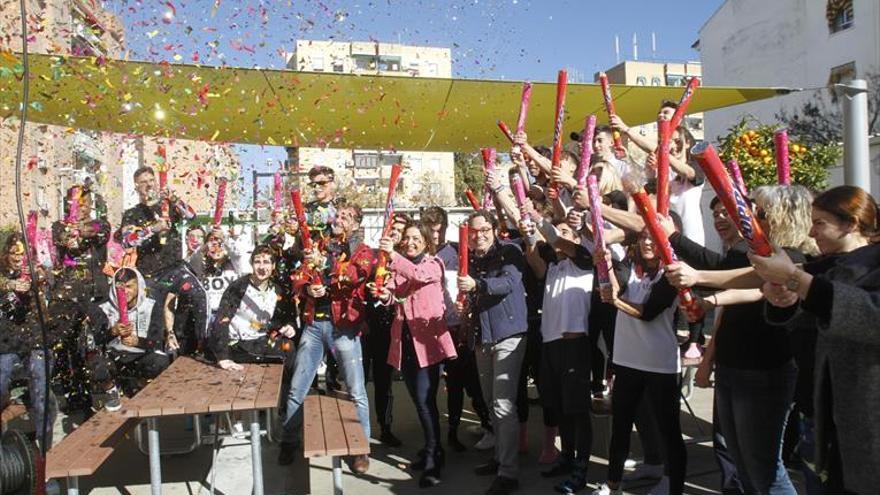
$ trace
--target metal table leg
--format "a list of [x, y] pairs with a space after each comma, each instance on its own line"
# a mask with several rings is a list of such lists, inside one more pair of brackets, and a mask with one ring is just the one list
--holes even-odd
[[157, 423], [157, 418], [147, 418], [148, 435], [149, 457], [150, 470], [151, 492], [152, 495], [161, 495], [162, 489], [160, 451], [159, 438], [159, 433]]
[[252, 457], [253, 479], [253, 495], [263, 495], [264, 491], [263, 482], [263, 476], [261, 452], [261, 432], [259, 418], [259, 410], [251, 410], [251, 421], [250, 430]]
[[216, 461], [221, 442], [220, 437], [219, 439], [220, 414], [214, 414], [214, 431], [212, 445], [212, 456], [210, 490], [210, 495], [214, 495], [215, 491], [216, 473]]
[[339, 456], [332, 456], [332, 465], [333, 485], [334, 495], [343, 495], [343, 486], [342, 481], [343, 477], [342, 468], [342, 458]]
[[79, 485], [77, 476], [67, 476], [67, 495], [79, 495]]

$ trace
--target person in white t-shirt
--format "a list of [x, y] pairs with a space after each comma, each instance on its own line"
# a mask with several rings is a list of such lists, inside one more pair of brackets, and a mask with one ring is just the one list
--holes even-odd
[[625, 460], [629, 451], [630, 437], [636, 412], [643, 397], [650, 405], [666, 449], [666, 469], [670, 494], [681, 494], [683, 489], [687, 455], [681, 433], [678, 380], [680, 369], [679, 349], [675, 329], [677, 291], [665, 279], [658, 253], [647, 231], [642, 231], [626, 260], [619, 265], [622, 269], [610, 271], [610, 285], [602, 288], [602, 299], [617, 308], [613, 362], [615, 373], [615, 380], [612, 395], [612, 433], [609, 457], [608, 482], [592, 493], [597, 495], [620, 494]]

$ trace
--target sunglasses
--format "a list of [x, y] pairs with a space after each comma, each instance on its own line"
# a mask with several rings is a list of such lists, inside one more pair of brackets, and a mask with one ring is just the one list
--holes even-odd
[[314, 188], [317, 188], [322, 187], [332, 182], [332, 181], [327, 180], [329, 181], [320, 181], [310, 182], [309, 185]]

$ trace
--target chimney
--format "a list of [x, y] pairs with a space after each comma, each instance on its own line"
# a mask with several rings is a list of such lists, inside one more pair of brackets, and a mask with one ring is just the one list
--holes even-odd
[[633, 47], [633, 60], [636, 61], [638, 60], [638, 44], [637, 37], [636, 33], [633, 33], [632, 43]]
[[656, 36], [655, 32], [651, 33], [652, 53], [652, 59], [656, 61]]
[[620, 53], [619, 40], [619, 36], [615, 34], [614, 39], [615, 55], [616, 59], [616, 63], [619, 64], [620, 62]]

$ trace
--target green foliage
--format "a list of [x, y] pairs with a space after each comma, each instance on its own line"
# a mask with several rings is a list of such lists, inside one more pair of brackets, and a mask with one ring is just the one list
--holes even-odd
[[457, 206], [470, 206], [466, 196], [465, 191], [469, 189], [481, 200], [485, 180], [482, 159], [479, 152], [471, 153], [455, 153], [454, 157], [455, 169], [455, 195]]
[[[720, 139], [721, 144], [719, 153], [723, 161], [735, 159], [738, 163], [748, 190], [762, 185], [777, 185], [777, 176], [774, 151], [774, 132], [780, 127], [775, 125], [764, 125], [744, 119], [729, 129], [728, 134]], [[828, 168], [836, 164], [842, 153], [841, 147], [836, 143], [823, 143], [806, 145], [801, 136], [789, 133], [789, 151], [792, 183], [802, 185], [814, 191], [826, 189], [828, 176]]]

